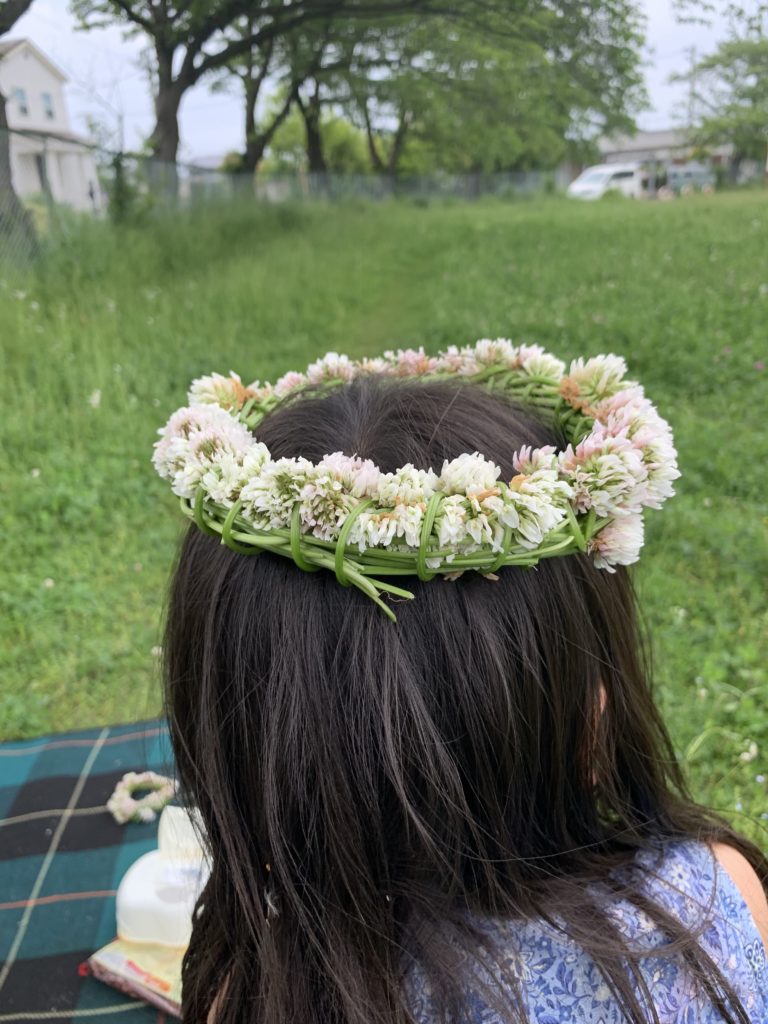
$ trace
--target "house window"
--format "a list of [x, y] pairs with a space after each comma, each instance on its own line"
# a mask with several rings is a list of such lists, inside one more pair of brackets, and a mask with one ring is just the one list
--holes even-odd
[[23, 115], [28, 115], [29, 111], [27, 99], [26, 90], [22, 88], [15, 88], [13, 92], [14, 98], [18, 107], [19, 113]]
[[54, 110], [53, 98], [51, 94], [45, 91], [42, 95], [42, 103], [45, 116], [48, 120], [53, 120], [55, 115]]

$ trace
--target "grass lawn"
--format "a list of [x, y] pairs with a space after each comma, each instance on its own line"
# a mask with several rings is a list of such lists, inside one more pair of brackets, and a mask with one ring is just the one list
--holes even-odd
[[654, 204], [549, 202], [282, 208], [224, 207], [121, 231], [98, 223], [76, 230], [34, 272], [0, 268], [0, 314], [3, 462], [0, 525], [5, 543], [0, 591], [0, 729], [5, 739], [153, 715], [160, 710], [156, 657], [165, 586], [182, 523], [174, 503], [148, 462], [156, 430], [179, 404], [192, 377], [216, 369], [268, 380], [329, 350], [376, 354], [386, 347], [424, 344], [429, 350], [486, 336], [538, 342], [564, 358], [610, 351], [621, 353], [675, 428], [683, 476], [664, 514], [648, 514], [648, 544], [635, 576], [654, 639], [657, 684], [678, 750], [687, 761], [696, 796], [727, 812], [738, 826], [758, 837], [768, 815], [768, 708], [765, 701], [768, 654], [766, 503], [768, 364], [768, 196], [756, 193]]

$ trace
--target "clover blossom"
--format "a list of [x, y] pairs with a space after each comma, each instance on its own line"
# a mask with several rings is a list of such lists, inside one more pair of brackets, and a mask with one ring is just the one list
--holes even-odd
[[513, 465], [518, 474], [530, 475], [542, 469], [557, 470], [558, 466], [555, 446], [549, 445], [534, 449], [529, 445], [523, 445], [513, 457]]
[[229, 377], [216, 373], [198, 378], [192, 382], [188, 395], [188, 402], [189, 406], [208, 405], [219, 405], [222, 409], [235, 410], [240, 409], [246, 400], [252, 396], [259, 383], [245, 387], [239, 375], [230, 370]]
[[271, 529], [284, 528], [290, 525], [293, 506], [299, 500], [301, 492], [309, 474], [313, 467], [311, 462], [302, 458], [283, 458], [278, 460], [265, 462], [258, 475], [251, 477], [241, 490], [240, 498], [243, 503], [243, 514], [259, 529]]
[[637, 387], [635, 383], [625, 381], [627, 367], [623, 358], [612, 354], [595, 356], [587, 360], [579, 358], [571, 362], [569, 372], [560, 382], [560, 393], [571, 406], [591, 415], [595, 405], [614, 395], [619, 391]]
[[[370, 547], [387, 547], [393, 549], [411, 550], [419, 547], [425, 508], [422, 504], [406, 505], [402, 504], [390, 509], [380, 509], [375, 512], [363, 512], [356, 519], [350, 532], [349, 543], [358, 546], [361, 552]], [[402, 538], [405, 542], [404, 546], [393, 544], [394, 538]]]
[[481, 493], [495, 490], [497, 481], [501, 473], [500, 468], [480, 453], [476, 452], [471, 454], [465, 453], [450, 461], [445, 459], [437, 485], [437, 489], [448, 495]]
[[301, 521], [304, 528], [313, 532], [319, 539], [330, 540], [335, 539], [345, 519], [360, 498], [370, 497], [376, 494], [380, 471], [371, 461], [347, 456], [340, 451], [326, 456], [308, 472], [300, 497]]
[[488, 339], [482, 339], [476, 342], [473, 351], [473, 359], [480, 366], [503, 365], [510, 369], [517, 369], [520, 365], [520, 358], [519, 349], [507, 339], [499, 338], [494, 340]]
[[436, 359], [427, 355], [422, 345], [417, 349], [402, 349], [385, 351], [384, 358], [388, 366], [388, 372], [392, 375], [402, 377], [420, 376], [434, 371]]
[[331, 379], [338, 379], [349, 382], [356, 376], [356, 364], [348, 356], [329, 351], [325, 356], [309, 365], [306, 372], [308, 382], [315, 384]]
[[615, 565], [629, 565], [637, 562], [644, 540], [644, 524], [642, 515], [634, 514], [617, 518], [602, 528], [588, 543], [588, 552], [593, 555], [593, 562], [597, 568], [615, 572]]
[[283, 397], [289, 394], [296, 389], [305, 385], [308, 383], [307, 375], [296, 371], [289, 371], [276, 381], [274, 387], [274, 394], [278, 397]]
[[529, 376], [543, 377], [556, 382], [560, 381], [565, 368], [564, 362], [548, 353], [540, 345], [521, 345], [519, 351], [519, 360], [522, 371]]
[[573, 504], [577, 513], [594, 509], [598, 516], [618, 516], [640, 511], [647, 499], [647, 470], [643, 462], [642, 454], [626, 437], [590, 437], [579, 443], [575, 449], [570, 444], [559, 456], [560, 471], [573, 488]]
[[436, 490], [438, 482], [438, 475], [431, 470], [419, 470], [409, 463], [392, 473], [381, 474], [378, 481], [378, 500], [380, 505], [393, 508], [397, 506], [428, 502]]

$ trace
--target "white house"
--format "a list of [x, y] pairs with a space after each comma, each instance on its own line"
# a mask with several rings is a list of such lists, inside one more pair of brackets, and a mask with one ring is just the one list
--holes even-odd
[[48, 191], [53, 200], [81, 210], [99, 211], [103, 203], [94, 158], [87, 139], [71, 131], [63, 88], [68, 78], [31, 40], [0, 41], [0, 91], [6, 99], [6, 114], [10, 133], [10, 154], [13, 185], [19, 196], [45, 195]]
[[[649, 131], [639, 131], [632, 135], [621, 135], [599, 139], [598, 146], [602, 158], [605, 163], [623, 163], [633, 161], [644, 163], [658, 162], [664, 164], [683, 164], [693, 159], [696, 154], [696, 148], [691, 142], [688, 131], [682, 127], [661, 130]], [[715, 164], [727, 162], [732, 150], [731, 146], [725, 144], [708, 147], [708, 163]]]

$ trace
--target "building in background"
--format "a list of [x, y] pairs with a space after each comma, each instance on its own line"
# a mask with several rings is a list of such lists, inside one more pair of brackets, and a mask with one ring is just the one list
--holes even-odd
[[[639, 131], [633, 135], [618, 135], [613, 137], [599, 139], [598, 146], [603, 163], [625, 163], [633, 161], [644, 164], [679, 165], [684, 164], [695, 158], [701, 160], [702, 155], [690, 140], [688, 131], [684, 127], [651, 131]], [[705, 161], [713, 166], [728, 163], [732, 152], [732, 145], [708, 146]]]
[[71, 131], [63, 88], [67, 77], [32, 41], [20, 39], [0, 42], [0, 92], [6, 97], [6, 113], [10, 134], [10, 154], [13, 185], [20, 198], [41, 195], [80, 210], [98, 212], [103, 204], [95, 163], [89, 140]]

